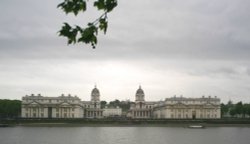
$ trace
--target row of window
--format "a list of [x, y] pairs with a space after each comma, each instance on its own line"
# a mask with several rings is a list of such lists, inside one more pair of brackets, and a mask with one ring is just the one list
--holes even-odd
[[[42, 107], [40, 108], [32, 108], [33, 113], [34, 112], [38, 112], [39, 111], [44, 112], [44, 108]], [[75, 108], [62, 108], [64, 112], [70, 111], [71, 109], [71, 111], [75, 111]], [[26, 112], [30, 111], [29, 110], [29, 108], [25, 108]], [[59, 108], [56, 108], [56, 112], [59, 112]]]
[[[56, 100], [54, 100], [48, 99], [50, 100], [44, 99], [39, 99], [34, 101], [41, 102], [46, 102], [50, 103], [61, 102], [75, 102], [75, 100], [58, 100], [60, 99]], [[35, 100], [30, 100], [26, 99], [25, 102], [32, 102]]]
[[[180, 114], [179, 113], [176, 117], [174, 114], [171, 114], [171, 118], [193, 118], [197, 116], [191, 115], [193, 116], [189, 116], [187, 113], [185, 116], [185, 117]], [[217, 118], [217, 114], [213, 115], [208, 114], [206, 115], [201, 114], [199, 115], [200, 117], [198, 118]]]
[[[214, 112], [212, 111], [217, 112], [217, 109], [201, 109], [198, 111], [203, 112], [211, 112], [209, 111]], [[179, 112], [183, 111], [184, 113], [184, 111], [188, 112], [190, 110], [186, 109], [170, 109], [171, 112], [173, 112], [177, 110]], [[192, 111], [193, 111], [193, 110], [192, 109]], [[196, 109], [196, 111], [197, 111], [197, 110]]]
[[219, 104], [219, 101], [170, 101], [170, 103], [175, 104], [176, 103], [180, 103], [193, 104], [207, 104], [208, 103]]
[[134, 111], [133, 114], [134, 112], [134, 117], [146, 117], [150, 116], [150, 112], [146, 111]]
[[[71, 115], [66, 113], [64, 113], [62, 118], [72, 118], [76, 117], [75, 116], [73, 112]], [[38, 113], [32, 113], [32, 117], [35, 118], [39, 118], [37, 117], [44, 118], [44, 113], [41, 113], [39, 117], [39, 115], [36, 114]], [[59, 118], [59, 113], [56, 113], [56, 118]], [[28, 113], [25, 114], [26, 117], [30, 117]], [[70, 117], [70, 116], [71, 116], [72, 117]]]

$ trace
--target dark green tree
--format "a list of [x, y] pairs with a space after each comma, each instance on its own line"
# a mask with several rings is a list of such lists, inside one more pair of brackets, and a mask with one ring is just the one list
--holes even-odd
[[[73, 44], [82, 42], [83, 43], [92, 45], [92, 48], [95, 48], [97, 43], [97, 37], [98, 31], [103, 31], [105, 35], [108, 27], [108, 13], [112, 11], [117, 5], [117, 0], [95, 0], [91, 2], [93, 2], [93, 6], [97, 8], [98, 11], [102, 11], [104, 13], [94, 21], [88, 23], [87, 26], [77, 26], [79, 25], [72, 26], [66, 22], [64, 24], [59, 32], [59, 36], [63, 36], [67, 38], [68, 40], [68, 44]], [[87, 4], [90, 1], [86, 0], [65, 0], [57, 6], [60, 8], [67, 14], [72, 13], [76, 16], [81, 12], [85, 12], [87, 9]]]
[[101, 108], [105, 108], [105, 107], [107, 103], [106, 101], [101, 101], [100, 104], [101, 104]]
[[21, 112], [21, 101], [17, 100], [10, 100], [2, 99], [4, 100], [0, 100], [0, 118], [15, 118], [20, 116]]
[[250, 104], [246, 104], [246, 113], [249, 117], [250, 115]]
[[221, 116], [223, 116], [229, 112], [229, 107], [226, 103], [226, 106], [223, 102], [221, 105]]
[[233, 117], [237, 114], [235, 108], [231, 108], [229, 112], [232, 117]]
[[236, 114], [241, 115], [243, 114], [243, 105], [241, 101], [239, 102], [235, 105], [235, 108]]

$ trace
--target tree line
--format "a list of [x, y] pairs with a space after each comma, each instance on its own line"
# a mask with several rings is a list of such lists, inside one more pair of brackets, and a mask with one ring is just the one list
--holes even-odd
[[242, 103], [242, 101], [238, 102], [235, 104], [234, 105], [232, 101], [230, 101], [226, 104], [223, 104], [222, 102], [221, 107], [221, 113], [222, 117], [228, 117], [241, 118], [245, 118], [250, 116], [250, 103]]
[[117, 100], [111, 101], [108, 103], [105, 101], [101, 101], [101, 108], [110, 107], [114, 108], [118, 107], [122, 109], [123, 112], [127, 112], [130, 108], [130, 104], [133, 102], [127, 101], [120, 101], [116, 99]]
[[0, 118], [15, 118], [20, 117], [21, 113], [21, 101], [19, 100], [12, 100], [4, 99], [0, 99]]

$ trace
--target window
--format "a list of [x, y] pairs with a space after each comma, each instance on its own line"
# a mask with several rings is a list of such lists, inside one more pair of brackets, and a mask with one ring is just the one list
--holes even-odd
[[181, 118], [181, 114], [178, 114], [178, 118]]
[[41, 112], [44, 112], [44, 108], [41, 108]]
[[56, 112], [59, 112], [59, 108], [56, 108]]
[[56, 113], [56, 117], [59, 118], [59, 113]]
[[174, 116], [175, 115], [171, 114], [171, 118], [174, 118]]
[[35, 118], [36, 117], [36, 113], [33, 113], [33, 117]]
[[72, 111], [75, 111], [75, 108], [72, 108]]
[[28, 117], [28, 113], [26, 113], [25, 116]]
[[64, 112], [67, 112], [67, 110], [68, 109], [64, 108]]
[[44, 113], [41, 113], [41, 117], [43, 118], [44, 117]]
[[28, 108], [24, 108], [26, 109], [27, 112], [28, 110]]
[[72, 114], [72, 118], [74, 118], [74, 114]]
[[49, 103], [51, 103], [51, 100], [49, 100]]

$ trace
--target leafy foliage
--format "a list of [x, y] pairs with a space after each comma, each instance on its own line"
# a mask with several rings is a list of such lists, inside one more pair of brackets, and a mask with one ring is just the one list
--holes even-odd
[[108, 106], [111, 107], [115, 107], [119, 106], [122, 110], [123, 111], [125, 112], [129, 110], [130, 108], [130, 106], [131, 102], [127, 101], [120, 101], [116, 99], [117, 100], [111, 101], [110, 101]]
[[231, 104], [233, 103], [230, 101], [226, 104], [223, 104], [222, 102], [221, 107], [221, 112], [222, 116], [229, 114], [230, 114], [231, 117], [240, 117], [245, 118], [247, 114], [249, 117], [250, 115], [250, 104], [245, 103], [244, 105], [241, 101], [235, 104]]
[[[82, 42], [83, 43], [92, 45], [92, 48], [95, 48], [97, 43], [97, 38], [98, 32], [99, 30], [104, 32], [105, 35], [108, 27], [108, 23], [107, 14], [113, 10], [117, 5], [117, 0], [95, 0], [92, 5], [98, 9], [96, 10], [103, 11], [103, 14], [98, 18], [94, 21], [89, 23], [86, 27], [77, 26], [77, 25], [73, 27], [67, 23], [65, 22], [61, 29], [60, 31], [59, 29], [59, 36], [63, 36], [67, 38], [68, 40], [68, 44], [73, 44]], [[64, 2], [60, 3], [57, 7], [62, 9], [66, 14], [72, 13], [76, 16], [81, 12], [85, 12], [87, 9], [87, 4], [86, 0], [64, 0]]]
[[107, 103], [106, 101], [101, 101], [100, 104], [101, 102], [101, 107], [102, 109], [105, 108], [105, 107]]
[[5, 100], [0, 100], [0, 118], [15, 118], [20, 116], [21, 112], [21, 101], [17, 100], [9, 100], [3, 99]]

